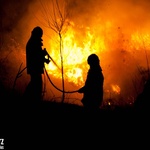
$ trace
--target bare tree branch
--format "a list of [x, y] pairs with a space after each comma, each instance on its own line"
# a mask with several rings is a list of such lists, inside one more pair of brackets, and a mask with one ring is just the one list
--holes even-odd
[[40, 1], [41, 3], [42, 9], [44, 10], [43, 13], [44, 18], [47, 23], [48, 27], [54, 31], [54, 32], [58, 34], [59, 38], [60, 55], [61, 62], [61, 66], [62, 82], [62, 88], [63, 90], [62, 101], [63, 103], [65, 98], [65, 94], [64, 90], [65, 92], [64, 79], [64, 69], [63, 62], [64, 64], [63, 59], [63, 46], [62, 35], [62, 31], [66, 22], [67, 17], [68, 13], [67, 12], [66, 7], [64, 4], [63, 6], [61, 5], [63, 7], [60, 7], [58, 0], [52, 0], [52, 8], [51, 12], [53, 13], [50, 13], [50, 8], [46, 8], [48, 7], [42, 3], [44, 2]]
[[21, 77], [22, 76], [22, 72], [26, 69], [26, 67], [21, 70], [22, 64], [23, 64], [22, 62], [19, 68], [18, 72], [15, 78], [12, 90], [16, 89], [15, 88], [16, 83], [17, 79]]

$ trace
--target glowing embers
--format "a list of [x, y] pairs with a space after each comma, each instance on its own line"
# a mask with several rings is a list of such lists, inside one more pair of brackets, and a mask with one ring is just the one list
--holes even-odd
[[121, 89], [120, 88], [118, 85], [112, 85], [114, 84], [111, 85], [113, 92], [117, 93], [115, 94], [120, 94]]

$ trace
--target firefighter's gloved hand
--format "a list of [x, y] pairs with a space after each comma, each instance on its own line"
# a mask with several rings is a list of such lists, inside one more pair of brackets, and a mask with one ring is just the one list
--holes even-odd
[[48, 65], [50, 63], [50, 59], [45, 59], [45, 61]]

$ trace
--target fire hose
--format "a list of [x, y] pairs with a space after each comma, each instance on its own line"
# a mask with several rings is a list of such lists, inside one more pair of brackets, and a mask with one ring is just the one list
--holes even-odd
[[[59, 91], [65, 93], [73, 93], [78, 92], [78, 90], [72, 91], [65, 91], [60, 89], [56, 86], [54, 84], [51, 80], [49, 76], [45, 67], [44, 68], [49, 81], [53, 86], [55, 88]], [[45, 47], [44, 49], [45, 55], [48, 55], [48, 57], [55, 65], [58, 69], [60, 69], [57, 64], [49, 54], [46, 49]]]
[[[64, 91], [58, 88], [52, 81], [49, 76], [45, 67], [44, 67], [46, 74], [50, 83], [51, 83], [54, 88], [61, 92], [68, 93], [73, 93], [78, 92], [78, 90], [72, 91]], [[18, 75], [19, 75], [28, 67], [23, 68], [21, 71], [20, 71]]]
[[[73, 93], [78, 92], [78, 90], [72, 91], [65, 91], [58, 88], [52, 81], [49, 76], [45, 67], [44, 65], [44, 68], [46, 73], [46, 77], [47, 76], [49, 81], [55, 89], [56, 89], [61, 92], [66, 93]], [[60, 69], [56, 63], [52, 58], [47, 52], [46, 49], [44, 49], [50, 60]], [[27, 67], [23, 68], [17, 75], [17, 76], [21, 76], [20, 75]]]
[[64, 91], [60, 89], [56, 86], [54, 84], [51, 80], [47, 72], [46, 67], [45, 70], [46, 74], [48, 78], [48, 79], [53, 86], [55, 88], [59, 91], [65, 93], [73, 93], [78, 92], [78, 90], [72, 91]]

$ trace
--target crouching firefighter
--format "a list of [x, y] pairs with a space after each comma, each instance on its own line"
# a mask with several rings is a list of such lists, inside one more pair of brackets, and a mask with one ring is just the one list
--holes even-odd
[[[38, 26], [32, 30], [31, 35], [26, 45], [26, 60], [27, 74], [31, 75], [30, 76], [30, 81], [26, 88], [24, 95], [25, 100], [26, 100], [29, 102], [38, 102], [42, 101], [42, 74], [44, 74], [44, 63], [50, 64], [49, 63], [50, 61], [49, 56], [46, 50], [47, 49], [42, 49], [43, 44], [42, 40], [43, 30]], [[47, 56], [49, 57], [46, 57]]]

